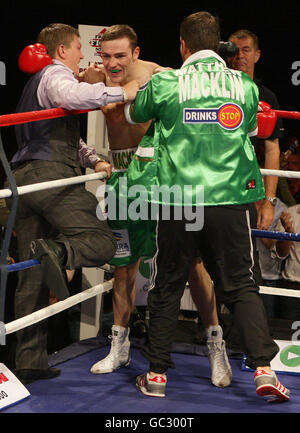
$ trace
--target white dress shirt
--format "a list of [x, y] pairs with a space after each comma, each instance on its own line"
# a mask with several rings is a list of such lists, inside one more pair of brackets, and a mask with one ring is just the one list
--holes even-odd
[[[47, 109], [60, 107], [69, 110], [94, 109], [110, 103], [119, 102], [123, 102], [123, 91], [121, 87], [108, 87], [102, 82], [91, 84], [83, 82], [79, 82], [75, 77], [74, 72], [68, 67], [58, 60], [53, 59], [54, 66], [47, 69], [42, 77], [37, 90], [37, 95], [39, 103], [43, 108]], [[89, 146], [80, 138], [78, 157], [82, 167], [89, 168], [93, 168], [98, 158], [97, 154], [95, 149]]]
[[91, 84], [83, 82], [78, 82], [74, 75], [73, 71], [61, 62], [54, 59], [53, 62], [54, 66], [48, 68], [42, 77], [38, 87], [37, 94], [39, 104], [46, 109], [60, 107], [68, 110], [93, 109], [111, 103], [123, 101], [123, 91], [121, 87], [108, 87], [102, 82]]

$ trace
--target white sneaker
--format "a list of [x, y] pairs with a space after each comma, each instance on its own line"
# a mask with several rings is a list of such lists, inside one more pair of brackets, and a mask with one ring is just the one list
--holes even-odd
[[151, 378], [149, 373], [147, 373], [137, 376], [136, 381], [136, 387], [144, 394], [149, 396], [158, 397], [164, 397], [166, 396], [165, 392], [167, 380], [167, 378], [165, 374], [161, 374]]
[[92, 374], [97, 374], [110, 373], [119, 368], [128, 366], [130, 362], [130, 346], [129, 335], [130, 329], [119, 326], [112, 325], [112, 334], [111, 339], [112, 339], [110, 352], [107, 357], [99, 361], [92, 366], [90, 370]]
[[226, 387], [231, 384], [232, 376], [232, 371], [227, 355], [225, 343], [223, 339], [223, 334], [221, 326], [210, 326], [206, 331], [207, 339], [208, 357], [210, 364], [212, 373], [211, 376], [211, 381], [215, 386], [220, 387]]

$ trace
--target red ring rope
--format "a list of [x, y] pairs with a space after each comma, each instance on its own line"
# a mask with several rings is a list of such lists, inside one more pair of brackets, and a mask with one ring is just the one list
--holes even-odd
[[[16, 113], [4, 115], [0, 115], [0, 126], [8, 126], [30, 122], [67, 116], [70, 115], [75, 115], [85, 113], [92, 111], [99, 110], [99, 108], [95, 109], [79, 110], [75, 110], [69, 111], [65, 109], [61, 108], [54, 108], [50, 109], [28, 112], [22, 113]], [[277, 117], [285, 118], [290, 119], [300, 119], [300, 112], [293, 111], [275, 110], [271, 110], [276, 113]]]
[[90, 109], [84, 110], [75, 110], [69, 111], [62, 108], [54, 108], [52, 109], [40, 110], [36, 111], [3, 115], [0, 116], [0, 126], [8, 126], [25, 123], [29, 122], [55, 118], [68, 116], [69, 115], [75, 115], [84, 113], [88, 112], [95, 111]]
[[290, 111], [276, 110], [272, 110], [276, 113], [277, 117], [291, 119], [300, 119], [300, 112], [294, 111]]

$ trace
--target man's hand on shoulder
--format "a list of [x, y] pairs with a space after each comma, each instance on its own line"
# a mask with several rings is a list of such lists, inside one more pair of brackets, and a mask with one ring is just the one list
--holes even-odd
[[135, 98], [141, 84], [137, 80], [133, 80], [122, 86], [123, 88], [124, 98], [124, 102], [131, 102], [136, 99]]

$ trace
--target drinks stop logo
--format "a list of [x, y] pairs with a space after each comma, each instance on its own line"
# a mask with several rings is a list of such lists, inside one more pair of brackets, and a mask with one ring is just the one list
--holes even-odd
[[300, 366], [300, 346], [298, 345], [289, 345], [284, 348], [280, 353], [280, 360], [285, 366], [290, 367], [295, 367], [293, 368]]
[[223, 128], [227, 130], [234, 130], [238, 128], [241, 124], [244, 118], [244, 114], [242, 108], [236, 104], [231, 103], [227, 103], [222, 105], [218, 108], [184, 108], [183, 117], [183, 123], [190, 124], [213, 124], [211, 123], [218, 124]]
[[236, 129], [241, 123], [243, 119], [243, 112], [241, 108], [237, 105], [233, 104], [223, 104], [225, 105], [221, 106], [218, 112], [218, 118], [219, 122], [223, 128], [228, 129]]

